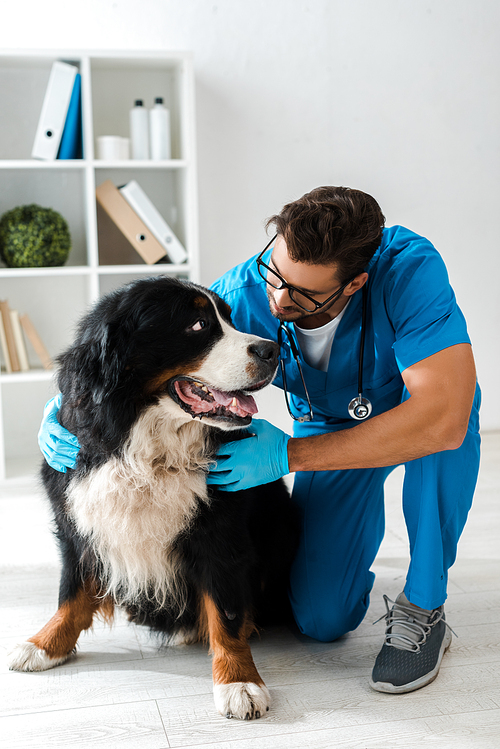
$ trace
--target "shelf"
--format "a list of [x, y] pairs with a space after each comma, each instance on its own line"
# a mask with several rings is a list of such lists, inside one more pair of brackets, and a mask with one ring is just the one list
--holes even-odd
[[98, 266], [96, 270], [99, 275], [126, 274], [144, 274], [151, 273], [184, 274], [190, 273], [191, 269], [190, 264], [181, 264], [179, 265], [164, 263], [150, 265], [146, 264], [142, 265], [120, 265]]
[[3, 371], [0, 374], [0, 379], [3, 384], [16, 384], [34, 382], [50, 381], [55, 377], [56, 369], [49, 370], [39, 369], [34, 369], [26, 372], [19, 372], [7, 373]]
[[0, 268], [0, 277], [9, 278], [14, 278], [39, 276], [41, 277], [58, 276], [91, 275], [92, 269], [87, 266], [59, 266], [57, 267], [44, 267], [22, 268]]
[[111, 161], [94, 159], [62, 160], [47, 160], [45, 161], [33, 159], [0, 159], [0, 169], [82, 169], [89, 167], [97, 169], [101, 168], [124, 169], [136, 168], [145, 169], [165, 169], [169, 170], [182, 169], [188, 167], [188, 161], [184, 159], [177, 159], [161, 161], [145, 160], [129, 160]]
[[141, 169], [162, 169], [173, 170], [186, 168], [189, 164], [187, 160], [183, 159], [177, 159], [161, 161], [145, 160], [125, 160], [109, 161], [97, 159], [89, 162], [96, 169], [128, 169], [132, 168]]
[[104, 265], [93, 268], [86, 266], [72, 266], [37, 268], [0, 268], [0, 277], [8, 278], [66, 276], [81, 276], [90, 275], [95, 272], [99, 275], [114, 274], [129, 274], [133, 273], [142, 274], [151, 272], [155, 272], [173, 274], [179, 273], [184, 274], [189, 273], [192, 269], [189, 264], [178, 264], [160, 263], [150, 265], [146, 264], [128, 265]]
[[[0, 215], [16, 207], [33, 203], [56, 210], [67, 220], [71, 236], [71, 250], [66, 265], [54, 267], [9, 268], [0, 264], [0, 298], [8, 300], [10, 307], [28, 315], [53, 360], [72, 343], [79, 321], [100, 297], [135, 279], [163, 275], [178, 277], [195, 282], [199, 281], [199, 243], [197, 219], [197, 175], [193, 67], [191, 54], [177, 51], [25, 50], [4, 52], [0, 50], [0, 91], [5, 115], [0, 121]], [[96, 188], [109, 178], [117, 187], [136, 179], [186, 249], [188, 257], [184, 264], [159, 263], [148, 265], [110, 232], [108, 237], [103, 230], [95, 195]], [[33, 347], [27, 340], [27, 353], [31, 369], [27, 372], [0, 373], [0, 478], [10, 475], [16, 462], [37, 451], [36, 436], [44, 403], [57, 391], [56, 370], [44, 370]], [[31, 158], [33, 143], [52, 66], [58, 59], [78, 66], [82, 84], [83, 160], [43, 160]], [[129, 138], [129, 112], [135, 99], [143, 99], [149, 109], [159, 95], [171, 113], [171, 159], [162, 161], [144, 160], [102, 160], [96, 158], [98, 137], [111, 134]], [[116, 241], [118, 256], [107, 254], [101, 250]], [[119, 265], [98, 265], [105, 258], [123, 263]]]
[[50, 160], [44, 161], [33, 159], [0, 159], [0, 169], [72, 169], [83, 169], [86, 165], [86, 161], [82, 159], [74, 160]]

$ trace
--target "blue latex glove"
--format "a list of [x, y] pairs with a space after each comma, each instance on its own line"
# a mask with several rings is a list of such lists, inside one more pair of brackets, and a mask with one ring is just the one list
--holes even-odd
[[44, 409], [42, 421], [38, 435], [38, 443], [42, 453], [46, 461], [51, 467], [60, 472], [66, 473], [68, 468], [75, 468], [77, 456], [80, 448], [77, 438], [57, 422], [57, 414], [62, 402], [62, 394], [59, 394], [48, 401]]
[[258, 419], [253, 421], [248, 430], [250, 437], [222, 445], [218, 452], [218, 458], [216, 466], [207, 476], [207, 484], [218, 486], [221, 490], [232, 491], [238, 491], [274, 481], [289, 473], [289, 468], [287, 447], [290, 436], [265, 420]]

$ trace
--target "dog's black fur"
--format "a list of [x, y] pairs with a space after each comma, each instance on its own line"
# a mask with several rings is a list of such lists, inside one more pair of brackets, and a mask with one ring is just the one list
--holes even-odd
[[[175, 389], [175, 381], [197, 376], [214, 350], [223, 351], [231, 320], [229, 308], [220, 298], [200, 286], [165, 277], [138, 280], [101, 299], [80, 323], [74, 344], [60, 357], [58, 383], [63, 397], [58, 417], [60, 423], [77, 436], [81, 447], [76, 468], [63, 474], [43, 464], [42, 478], [53, 509], [62, 562], [59, 605], [65, 611], [92, 582], [92, 596], [110, 598], [105, 564], [96, 552], [90, 537], [81, 532], [69, 509], [68, 498], [72, 488], [112, 461], [124, 459], [131, 432], [144, 412], [166, 400], [173, 402], [187, 422], [200, 417], [192, 414]], [[228, 492], [208, 487], [209, 501], [197, 501], [195, 514], [172, 541], [172, 549], [180, 565], [177, 572], [184, 594], [181, 599], [169, 596], [160, 604], [145, 588], [132, 600], [115, 589], [113, 602], [124, 606], [132, 620], [170, 638], [178, 633], [196, 631], [203, 638], [204, 617], [200, 613], [204, 596], [213, 600], [229, 643], [241, 640], [243, 630], [250, 631], [255, 613], [274, 616], [285, 605], [287, 573], [297, 540], [297, 520], [283, 481], [244, 491]], [[233, 428], [248, 425], [252, 416], [239, 416], [218, 406], [206, 417], [201, 413], [207, 458], [213, 457], [222, 442], [248, 436]], [[247, 366], [258, 386], [271, 380], [277, 364], [277, 346], [261, 339], [248, 343]], [[161, 458], [168, 464], [168, 453]]]

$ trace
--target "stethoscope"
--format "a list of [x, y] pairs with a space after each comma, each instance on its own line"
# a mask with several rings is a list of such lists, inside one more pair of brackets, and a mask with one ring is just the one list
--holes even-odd
[[[362, 321], [358, 367], [358, 396], [352, 399], [348, 405], [348, 413], [354, 420], [361, 421], [369, 417], [372, 411], [372, 403], [362, 395], [362, 384], [367, 310], [367, 288], [366, 283], [362, 289]], [[308, 405], [308, 414], [297, 416], [293, 414], [290, 401], [290, 394], [287, 388], [286, 372], [283, 359], [280, 354], [280, 364], [286, 405], [292, 419], [301, 423], [313, 421], [313, 410], [299, 358], [299, 352], [295, 340], [282, 321], [278, 329], [278, 344], [281, 352], [283, 341], [283, 335], [285, 334], [289, 344], [292, 355], [297, 365]]]

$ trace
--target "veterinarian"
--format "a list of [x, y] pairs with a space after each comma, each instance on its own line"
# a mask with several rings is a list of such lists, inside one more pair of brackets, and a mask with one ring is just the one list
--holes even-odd
[[[361, 191], [338, 187], [322, 187], [289, 204], [268, 222], [278, 234], [264, 252], [224, 274], [212, 287], [230, 306], [236, 328], [280, 342], [282, 365], [274, 384], [286, 389], [287, 404], [294, 421], [293, 438], [265, 420], [252, 420], [251, 438], [221, 447], [218, 464], [207, 480], [231, 492], [268, 482], [295, 471], [293, 498], [301, 512], [302, 535], [290, 578], [290, 600], [300, 631], [320, 641], [332, 641], [357, 627], [365, 616], [374, 579], [371, 568], [384, 534], [384, 481], [396, 465], [404, 464], [403, 507], [409, 538], [411, 559], [404, 588], [394, 603], [384, 596], [387, 610], [385, 641], [377, 658], [370, 682], [375, 690], [402, 694], [424, 686], [435, 678], [452, 635], [444, 616], [448, 571], [455, 560], [458, 542], [470, 508], [478, 474], [480, 446], [478, 410], [481, 398], [466, 324], [451, 288], [443, 260], [429, 241], [402, 227], [384, 228], [385, 219], [375, 199]], [[48, 407], [40, 440], [46, 459], [71, 465], [76, 447], [61, 446], [54, 406]]]

